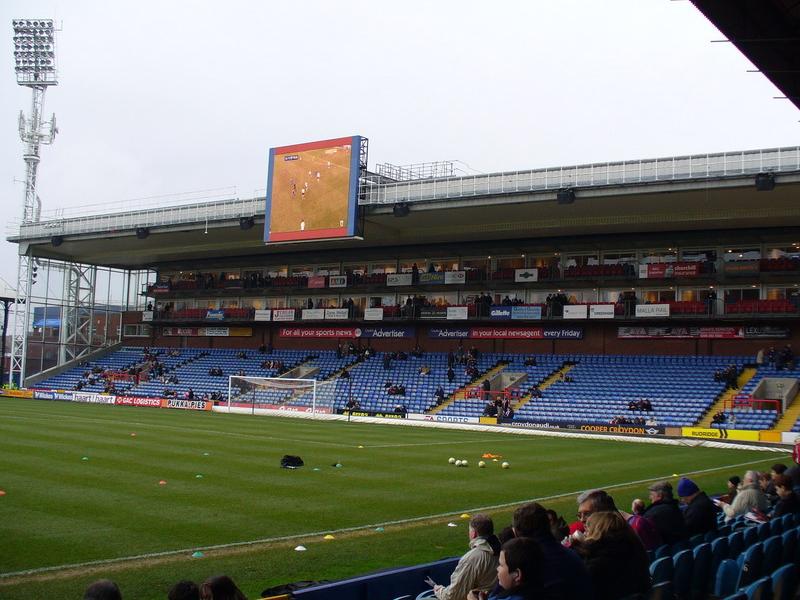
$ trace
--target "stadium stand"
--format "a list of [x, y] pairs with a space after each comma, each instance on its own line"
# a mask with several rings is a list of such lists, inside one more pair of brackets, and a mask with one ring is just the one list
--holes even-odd
[[[269, 354], [247, 349], [154, 348], [146, 351], [128, 346], [99, 360], [72, 369], [38, 383], [37, 388], [107, 392], [144, 397], [186, 397], [191, 389], [193, 397], [227, 401], [229, 376], [267, 377], [293, 377], [293, 370], [303, 364], [305, 378], [334, 383], [332, 409], [343, 411], [352, 400], [360, 410], [381, 413], [392, 412], [402, 405], [402, 411], [416, 413], [432, 412], [451, 417], [481, 417], [489, 400], [509, 398], [517, 421], [598, 424], [634, 424], [678, 427], [696, 425], [726, 390], [724, 381], [714, 381], [714, 374], [732, 364], [738, 368], [754, 362], [752, 357], [685, 356], [563, 355], [529, 355], [498, 353], [480, 353], [471, 377], [464, 364], [455, 363], [453, 381], [448, 380], [448, 352], [427, 352], [420, 356], [404, 353], [374, 353], [369, 357], [329, 350], [274, 350]], [[780, 415], [773, 407], [741, 402], [728, 408], [728, 428], [758, 430], [769, 429]], [[245, 402], [268, 403], [281, 402], [296, 406], [311, 406], [311, 394], [261, 390], [247, 396]], [[778, 368], [769, 363], [761, 365], [736, 398], [747, 398], [764, 377], [800, 377], [798, 369]], [[477, 378], [488, 379], [492, 392], [485, 394], [472, 384]], [[640, 410], [631, 405], [646, 398], [650, 403], [650, 410]], [[444, 402], [438, 402], [434, 394], [440, 386], [444, 392]], [[558, 377], [561, 370], [569, 371], [567, 377]], [[153, 369], [152, 364], [161, 365], [163, 372]], [[219, 375], [210, 374], [215, 367], [221, 370]], [[148, 357], [155, 357], [158, 363], [148, 363]], [[350, 377], [340, 377], [346, 367]]]

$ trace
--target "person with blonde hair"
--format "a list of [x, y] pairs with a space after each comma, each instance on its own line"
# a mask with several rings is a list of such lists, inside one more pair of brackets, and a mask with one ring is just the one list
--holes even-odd
[[584, 560], [593, 583], [595, 600], [614, 600], [635, 594], [645, 594], [650, 588], [649, 562], [644, 546], [635, 532], [627, 523], [622, 515], [615, 511], [605, 511], [592, 514], [587, 518], [585, 539], [573, 547]]

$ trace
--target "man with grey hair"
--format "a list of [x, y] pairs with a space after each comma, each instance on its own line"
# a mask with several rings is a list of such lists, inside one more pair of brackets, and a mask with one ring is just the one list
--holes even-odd
[[663, 543], [668, 544], [687, 539], [685, 522], [679, 506], [673, 495], [672, 485], [667, 481], [660, 481], [652, 484], [649, 488], [649, 496], [651, 504], [643, 513], [654, 525], [660, 536]]
[[741, 489], [733, 500], [732, 504], [722, 503], [720, 505], [726, 516], [726, 521], [729, 521], [735, 517], [746, 513], [754, 509], [766, 514], [769, 509], [769, 504], [765, 495], [759, 485], [759, 473], [749, 469], [744, 476]]

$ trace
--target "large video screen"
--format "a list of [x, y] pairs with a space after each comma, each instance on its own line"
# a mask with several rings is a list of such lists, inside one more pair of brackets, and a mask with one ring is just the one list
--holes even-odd
[[273, 148], [269, 152], [269, 171], [266, 198], [266, 214], [264, 240], [269, 243], [351, 237], [355, 235], [357, 215], [357, 200], [361, 136], [348, 137]]

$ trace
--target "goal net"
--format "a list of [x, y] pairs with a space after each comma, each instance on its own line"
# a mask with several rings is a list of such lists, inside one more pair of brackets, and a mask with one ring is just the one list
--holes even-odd
[[290, 412], [317, 413], [332, 413], [334, 408], [335, 388], [334, 382], [322, 382], [312, 379], [268, 378], [248, 376], [229, 376], [228, 408], [244, 408], [254, 412], [259, 409], [280, 410]]

